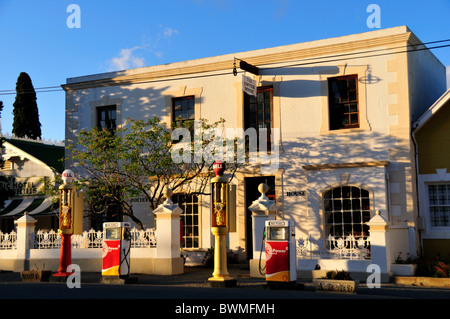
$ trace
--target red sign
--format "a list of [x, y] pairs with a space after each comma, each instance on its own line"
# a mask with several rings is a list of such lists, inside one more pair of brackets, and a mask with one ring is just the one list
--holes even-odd
[[221, 160], [217, 160], [213, 165], [213, 169], [217, 177], [218, 176], [222, 176], [224, 172], [225, 168], [225, 163], [222, 161]]
[[266, 257], [266, 281], [277, 281], [288, 282], [290, 279], [289, 256], [289, 241], [266, 241], [265, 247]]
[[119, 276], [120, 256], [120, 240], [104, 240], [103, 245], [103, 250], [102, 257], [103, 255], [102, 266], [102, 275], [111, 276]]

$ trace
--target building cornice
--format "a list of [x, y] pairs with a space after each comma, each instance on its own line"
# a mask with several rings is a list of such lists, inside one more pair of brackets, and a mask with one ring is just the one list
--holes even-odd
[[[286, 46], [239, 53], [238, 59], [245, 59], [246, 62], [259, 67], [264, 71], [264, 65], [283, 63], [291, 61], [309, 59], [317, 57], [322, 59], [327, 56], [335, 56], [347, 52], [360, 51], [382, 46], [387, 47], [395, 45], [418, 45], [422, 43], [411, 31], [399, 33], [361, 39], [347, 40], [352, 36], [309, 42]], [[175, 80], [178, 77], [185, 77], [189, 75], [197, 75], [201, 73], [222, 71], [229, 70], [231, 75], [234, 65], [236, 54], [174, 63], [132, 70], [132, 72], [125, 71], [121, 72], [113, 72], [97, 79], [89, 80], [75, 79], [73, 83], [68, 83], [61, 86], [66, 91], [112, 86], [135, 84], [171, 79]], [[361, 53], [361, 58], [364, 58], [365, 54]], [[370, 52], [366, 54], [370, 57]]]
[[374, 167], [385, 166], [389, 165], [389, 161], [370, 161], [368, 162], [346, 163], [330, 164], [308, 165], [302, 166], [303, 169], [310, 171], [318, 170], [333, 169], [353, 168], [368, 167]]

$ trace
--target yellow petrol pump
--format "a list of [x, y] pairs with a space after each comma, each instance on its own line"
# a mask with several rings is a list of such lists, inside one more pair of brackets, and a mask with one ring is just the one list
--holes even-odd
[[82, 234], [82, 195], [76, 191], [75, 186], [71, 184], [64, 184], [59, 187], [60, 195], [60, 203], [59, 226], [59, 234]]
[[229, 276], [227, 268], [226, 243], [225, 238], [229, 231], [234, 229], [233, 213], [231, 209], [234, 205], [229, 201], [230, 197], [230, 189], [228, 179], [222, 175], [226, 165], [221, 161], [216, 161], [214, 164], [215, 177], [211, 179], [211, 231], [215, 238], [214, 259], [214, 271], [212, 275], [208, 280], [212, 286], [232, 287], [236, 285], [236, 280]]

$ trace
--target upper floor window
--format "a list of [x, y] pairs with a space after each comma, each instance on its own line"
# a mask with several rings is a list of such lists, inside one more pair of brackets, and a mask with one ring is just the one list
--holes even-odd
[[116, 119], [116, 106], [105, 106], [103, 107], [98, 107], [97, 110], [97, 128], [101, 129], [105, 129], [111, 132], [115, 131], [117, 126]]
[[172, 112], [173, 116], [172, 120], [175, 122], [182, 121], [178, 124], [182, 124], [183, 122], [195, 120], [195, 101], [194, 96], [188, 96], [186, 97], [172, 98]]
[[259, 87], [257, 91], [257, 96], [252, 96], [245, 93], [244, 104], [244, 117], [245, 129], [252, 128], [256, 129], [259, 142], [259, 133], [260, 129], [267, 129], [267, 150], [270, 150], [271, 134], [272, 123], [273, 103], [273, 87]]
[[358, 75], [350, 75], [348, 76], [341, 76], [328, 79], [329, 105], [329, 124], [330, 130], [334, 130], [350, 128], [360, 128], [358, 101]]

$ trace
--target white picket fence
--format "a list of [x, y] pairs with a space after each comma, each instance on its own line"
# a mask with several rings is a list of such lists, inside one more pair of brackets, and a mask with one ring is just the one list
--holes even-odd
[[352, 235], [340, 237], [336, 237], [329, 235], [326, 240], [320, 239], [315, 239], [311, 237], [297, 240], [297, 258], [300, 259], [316, 258], [337, 259], [357, 259], [361, 260], [366, 259], [370, 259], [371, 256], [370, 251], [370, 237], [361, 237], [357, 238]]
[[[364, 237], [356, 238], [352, 235], [345, 237], [338, 237], [328, 236], [326, 240], [309, 238], [301, 239], [297, 239], [297, 259], [317, 258], [338, 259], [370, 259], [370, 237]], [[101, 248], [103, 240], [103, 232], [92, 229], [79, 235], [73, 235], [71, 239], [72, 248]], [[131, 231], [131, 248], [147, 248], [156, 247], [157, 244], [156, 233], [154, 229], [140, 230], [134, 227]], [[39, 230], [34, 234], [34, 249], [59, 249], [61, 240], [59, 235], [53, 230], [48, 232]], [[16, 247], [17, 235], [13, 230], [10, 234], [0, 232], [0, 250], [15, 249]]]
[[0, 232], [0, 250], [5, 250], [16, 249], [17, 245], [17, 233], [14, 231], [9, 232], [11, 233], [6, 233]]
[[[84, 231], [81, 235], [72, 235], [71, 240], [72, 248], [102, 248], [103, 238], [103, 232], [92, 229], [88, 231]], [[47, 231], [38, 230], [34, 235], [34, 249], [59, 249], [61, 244], [61, 239], [59, 234], [53, 230]], [[134, 228], [130, 230], [131, 236], [131, 248], [147, 248], [156, 247], [156, 233], [154, 229], [141, 230]], [[0, 250], [5, 250], [16, 249], [17, 234], [14, 230], [9, 233], [0, 232]]]
[[[103, 238], [103, 232], [99, 230], [98, 231], [92, 230], [86, 231], [79, 235], [72, 235], [71, 240], [72, 248], [102, 248]], [[47, 231], [38, 230], [34, 235], [34, 249], [59, 249], [61, 244], [61, 239], [57, 232], [53, 230]], [[141, 230], [134, 228], [130, 230], [131, 236], [131, 248], [145, 248], [156, 247], [156, 233], [154, 229]], [[15, 249], [16, 247], [17, 235], [15, 231], [10, 232], [12, 233], [6, 234], [0, 232], [0, 249]]]

